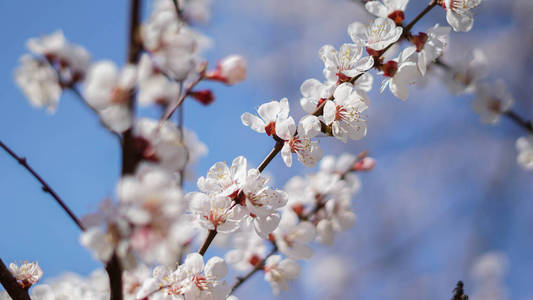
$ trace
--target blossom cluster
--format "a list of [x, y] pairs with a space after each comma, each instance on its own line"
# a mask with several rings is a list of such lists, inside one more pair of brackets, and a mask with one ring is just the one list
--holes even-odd
[[[136, 163], [133, 172], [125, 172], [117, 185], [114, 202], [111, 197], [102, 202], [98, 211], [85, 217], [83, 222], [87, 230], [80, 235], [80, 243], [91, 250], [95, 257], [106, 264], [117, 256], [124, 271], [123, 293], [126, 299], [236, 299], [232, 294], [246, 277], [241, 277], [231, 288], [224, 279], [230, 266], [241, 272], [261, 271], [275, 294], [288, 289], [291, 281], [297, 279], [302, 271], [300, 261], [310, 259], [317, 244], [332, 245], [338, 235], [354, 226], [356, 218], [352, 201], [362, 185], [357, 173], [373, 170], [376, 162], [364, 152], [358, 155], [324, 156], [318, 138], [331, 136], [343, 142], [363, 139], [367, 134], [367, 113], [371, 102], [368, 95], [372, 88], [375, 76], [382, 76], [380, 91], [388, 90], [404, 102], [409, 96], [409, 86], [424, 78], [444, 53], [451, 31], [469, 31], [473, 24], [472, 10], [482, 1], [452, 0], [433, 1], [431, 8], [438, 3], [445, 9], [449, 27], [436, 24], [417, 34], [412, 33], [414, 23], [404, 24], [408, 0], [368, 1], [364, 7], [377, 17], [368, 25], [356, 22], [346, 26], [350, 41], [340, 46], [325, 45], [317, 52], [323, 63], [323, 80], [307, 79], [300, 86], [301, 97], [299, 104], [305, 113], [299, 120], [291, 116], [289, 99], [273, 100], [259, 106], [256, 115], [248, 112], [241, 115], [241, 123], [274, 139], [273, 156], [279, 154], [287, 167], [293, 166], [293, 153], [303, 165], [309, 167], [319, 166], [317, 172], [291, 178], [281, 190], [272, 186], [272, 180], [262, 172], [271, 159], [255, 168], [244, 156], [237, 156], [231, 163], [217, 162], [196, 183], [198, 191], [186, 192], [181, 183], [192, 176], [191, 166], [208, 151], [193, 132], [173, 123], [169, 118], [187, 96], [208, 105], [215, 99], [211, 90], [194, 90], [200, 81], [209, 80], [231, 85], [241, 82], [246, 76], [246, 61], [240, 55], [229, 55], [209, 71], [202, 53], [210, 44], [209, 39], [195, 30], [192, 24], [197, 21], [205, 21], [209, 15], [204, 6], [210, 1], [179, 1], [179, 11], [171, 0], [156, 1], [147, 21], [140, 27], [141, 53], [121, 68], [111, 61], [91, 62], [87, 51], [66, 41], [61, 32], [30, 41], [27, 46], [34, 56], [24, 55], [16, 72], [16, 80], [33, 105], [56, 109], [62, 89], [81, 90], [80, 96], [98, 115], [105, 126], [120, 136]], [[472, 57], [447, 69], [445, 81], [454, 93], [477, 93], [473, 106], [485, 123], [496, 123], [502, 114], [508, 112], [513, 101], [501, 81], [491, 85], [480, 82], [486, 74], [486, 60], [481, 52], [475, 51]], [[103, 273], [96, 273], [89, 279], [73, 277], [32, 290], [38, 299], [59, 299], [64, 295], [77, 295], [81, 299], [106, 299], [110, 293]], [[517, 141], [519, 164], [533, 170], [533, 139], [524, 137]], [[15, 277], [25, 285], [36, 283], [42, 273], [38, 267], [12, 268]], [[156, 106], [162, 109], [162, 119], [137, 118], [134, 112], [137, 106]], [[214, 243], [231, 245], [223, 258], [217, 256], [206, 259], [205, 254], [214, 238]], [[198, 253], [190, 253], [190, 247], [202, 245]]]

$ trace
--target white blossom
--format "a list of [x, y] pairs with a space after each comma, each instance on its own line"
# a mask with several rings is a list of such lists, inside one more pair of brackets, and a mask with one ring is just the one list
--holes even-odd
[[491, 84], [486, 83], [478, 85], [476, 91], [476, 97], [472, 104], [474, 111], [478, 113], [482, 122], [486, 124], [495, 124], [499, 122], [501, 114], [509, 110], [514, 101], [512, 96], [509, 92], [503, 80], [498, 80]]
[[247, 271], [258, 265], [265, 256], [267, 250], [263, 239], [254, 233], [248, 230], [244, 230], [237, 233], [233, 239], [234, 248], [226, 253], [225, 258], [226, 262], [234, 266], [238, 271]]
[[28, 40], [27, 47], [33, 54], [40, 55], [46, 58], [48, 62], [54, 65], [61, 76], [61, 80], [67, 84], [71, 84], [83, 79], [90, 63], [90, 55], [86, 49], [78, 45], [69, 43], [64, 36], [62, 31], [59, 30], [54, 33], [37, 38], [32, 38]]
[[11, 263], [9, 266], [10, 271], [17, 282], [23, 288], [27, 289], [39, 281], [43, 274], [42, 270], [39, 266], [37, 262], [35, 263], [24, 262], [20, 266], [15, 263]]
[[133, 91], [135, 86], [137, 73], [135, 65], [128, 65], [120, 72], [114, 63], [110, 61], [101, 61], [92, 65], [89, 69], [85, 83], [83, 94], [85, 99], [89, 105], [99, 112], [103, 122], [114, 131], [121, 132], [131, 127], [132, 123], [132, 119], [128, 103], [129, 99], [133, 95]]
[[303, 97], [300, 100], [300, 104], [304, 111], [310, 114], [324, 101], [329, 98], [333, 96], [333, 93], [336, 88], [336, 79], [332, 82], [328, 82], [322, 83], [315, 79], [306, 79], [300, 87], [300, 91]]
[[296, 279], [300, 275], [301, 269], [300, 265], [292, 259], [282, 259], [282, 257], [278, 255], [272, 255], [266, 260], [264, 269], [265, 271], [265, 280], [269, 282], [273, 290], [274, 295], [279, 295], [280, 291], [288, 290], [289, 286], [289, 281]]
[[466, 32], [470, 31], [473, 25], [474, 19], [471, 10], [481, 4], [482, 0], [444, 0], [444, 6], [446, 9], [446, 18], [449, 24], [453, 27], [454, 31], [462, 32]]
[[178, 21], [175, 10], [170, 1], [165, 1], [161, 0], [156, 2], [155, 7], [146, 23], [141, 26], [141, 34], [144, 47], [150, 52], [157, 65], [167, 74], [178, 81], [186, 79], [190, 73], [196, 69], [200, 63], [199, 53], [206, 47], [208, 43], [207, 39], [196, 32], [183, 23]]
[[296, 153], [299, 161], [306, 166], [311, 167], [315, 165], [322, 157], [322, 151], [317, 142], [310, 140], [320, 132], [320, 123], [317, 117], [307, 116], [300, 120], [298, 127], [298, 134], [296, 134], [296, 124], [291, 116], [278, 124], [278, 129], [277, 133], [279, 137], [284, 140], [284, 145], [281, 151], [281, 155], [283, 160], [289, 168], [292, 164], [292, 153]]
[[138, 91], [136, 100], [137, 100], [139, 104], [145, 106], [155, 104], [167, 105], [177, 100], [179, 96], [180, 90], [179, 84], [175, 81], [171, 80], [158, 70], [157, 66], [153, 62], [151, 58], [148, 54], [144, 53], [140, 59], [138, 69]]
[[50, 112], [54, 112], [58, 104], [62, 89], [60, 85], [58, 76], [54, 69], [47, 63], [37, 59], [29, 55], [23, 55], [20, 59], [20, 65], [15, 71], [15, 81], [22, 90], [33, 106], [38, 107], [46, 107]]
[[519, 165], [523, 168], [527, 170], [533, 170], [533, 136], [529, 136], [525, 137], [521, 137], [517, 139], [516, 143], [516, 147], [518, 152], [517, 161]]
[[321, 116], [321, 120], [327, 125], [331, 125], [332, 135], [346, 143], [348, 137], [349, 138], [355, 140], [363, 138], [367, 134], [366, 121], [361, 114], [368, 108], [369, 100], [364, 92], [353, 89], [352, 85], [348, 83], [344, 83], [337, 87], [334, 93], [334, 100], [326, 100], [323, 116]]
[[338, 51], [332, 45], [325, 45], [320, 49], [319, 54], [325, 65], [323, 72], [327, 80], [333, 82], [345, 82], [363, 73], [372, 68], [374, 61], [372, 57], [370, 56], [363, 57], [363, 48], [361, 44], [343, 44]]
[[272, 101], [261, 105], [257, 112], [259, 117], [254, 115], [247, 112], [241, 115], [241, 120], [244, 125], [249, 127], [255, 131], [261, 133], [267, 133], [269, 136], [276, 133], [276, 124], [280, 121], [284, 120], [288, 118], [290, 109], [287, 98], [284, 98], [279, 101]]
[[447, 45], [449, 39], [450, 27], [442, 27], [437, 24], [429, 29], [425, 33], [421, 33], [417, 36], [413, 36], [411, 40], [415, 45], [418, 58], [417, 63], [418, 69], [422, 75], [425, 75], [427, 69], [427, 65], [442, 55], [444, 49]]
[[[227, 266], [223, 259], [219, 257], [213, 257], [204, 264], [203, 258], [200, 254], [192, 253], [186, 256], [185, 262], [174, 270], [164, 266], [159, 266], [154, 269], [152, 278], [145, 281], [142, 287], [137, 294], [137, 298], [141, 299], [149, 297], [149, 299], [179, 299], [186, 300], [190, 299], [207, 300], [225, 300], [231, 290], [222, 279], [227, 274]], [[168, 296], [168, 298], [158, 298], [164, 295]]]
[[245, 80], [247, 75], [247, 63], [245, 58], [239, 55], [231, 55], [222, 59], [217, 65], [216, 69], [206, 74], [206, 78], [213, 80], [221, 81], [229, 85], [232, 85], [241, 82]]
[[372, 14], [378, 17], [387, 18], [394, 20], [396, 24], [401, 24], [405, 17], [404, 15], [404, 11], [407, 5], [408, 0], [383, 0], [381, 1], [369, 1], [365, 3], [365, 8]]
[[397, 41], [401, 36], [403, 31], [402, 27], [396, 25], [394, 21], [389, 18], [383, 18], [381, 17], [374, 20], [374, 22], [368, 27], [361, 23], [357, 22], [350, 24], [348, 28], [348, 33], [355, 44], [363, 43], [363, 45], [373, 50], [378, 51], [383, 50], [391, 44]]
[[383, 69], [383, 75], [388, 77], [382, 81], [381, 90], [380, 88], [381, 94], [388, 86], [391, 92], [397, 97], [405, 101], [409, 95], [409, 90], [408, 86], [414, 84], [418, 76], [418, 69], [416, 64], [409, 59], [412, 54], [416, 51], [415, 47], [408, 47], [402, 51], [399, 57], [384, 64]]
[[306, 221], [298, 222], [298, 216], [293, 212], [287, 209], [283, 214], [278, 228], [273, 233], [278, 247], [281, 253], [293, 259], [309, 259], [313, 254], [313, 250], [308, 244], [314, 240], [315, 236], [315, 229], [312, 223]]
[[167, 121], [160, 122], [152, 119], [142, 118], [135, 123], [133, 131], [134, 136], [138, 138], [139, 146], [137, 150], [141, 153], [144, 159], [148, 161], [156, 164], [170, 171], [175, 171], [183, 169], [187, 165], [194, 164], [198, 159], [207, 153], [207, 147], [197, 137], [194, 133], [186, 129], [179, 130], [173, 122]]
[[267, 187], [268, 178], [264, 176], [256, 169], [248, 169], [246, 160], [243, 156], [235, 158], [230, 168], [223, 162], [219, 162], [212, 166], [205, 177], [199, 178], [197, 184], [201, 192], [188, 193], [191, 204], [191, 210], [197, 217], [201, 225], [207, 229], [225, 232], [231, 232], [236, 230], [243, 219], [252, 222], [255, 230], [258, 235], [265, 238], [276, 228], [279, 222], [280, 216], [276, 209], [284, 206], [288, 200], [285, 192]]
[[482, 50], [478, 48], [476, 48], [463, 57], [463, 59], [454, 65], [451, 72], [446, 73], [445, 81], [448, 87], [454, 94], [469, 93], [473, 93], [479, 80], [487, 76], [488, 72], [488, 59]]

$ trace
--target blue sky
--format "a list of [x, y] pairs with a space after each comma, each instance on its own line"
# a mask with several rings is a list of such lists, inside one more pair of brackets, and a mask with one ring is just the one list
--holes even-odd
[[[340, 241], [334, 250], [349, 257], [354, 269], [386, 252], [386, 248], [420, 234], [419, 242], [402, 257], [403, 262], [388, 274], [386, 268], [357, 276], [359, 284], [351, 291], [365, 299], [388, 299], [387, 294], [380, 294], [379, 285], [385, 283], [401, 291], [405, 276], [416, 278], [428, 275], [441, 280], [432, 294], [445, 299], [457, 279], [468, 278], [469, 265], [476, 256], [488, 250], [502, 250], [510, 256], [511, 272], [508, 281], [515, 299], [524, 299], [533, 293], [526, 279], [532, 276], [533, 259], [529, 255], [533, 246], [527, 228], [531, 228], [531, 176], [515, 165], [514, 141], [522, 132], [505, 119], [499, 127], [483, 127], [469, 107], [468, 97], [452, 97], [437, 80], [421, 90], [413, 88], [413, 97], [406, 102], [395, 99], [387, 92], [383, 95], [372, 92], [368, 137], [359, 143], [322, 142], [326, 153], [336, 154], [369, 150], [378, 161], [377, 169], [363, 176], [363, 190], [355, 201], [359, 219], [356, 228], [340, 238], [356, 243]], [[121, 64], [125, 60], [127, 1], [0, 1], [0, 10], [4, 12], [0, 22], [5, 43], [0, 58], [0, 138], [18, 153], [27, 157], [30, 164], [48, 181], [79, 216], [96, 208], [100, 200], [113, 194], [118, 179], [120, 162], [118, 141], [100, 126], [97, 118], [71, 93], [65, 92], [54, 115], [32, 108], [14, 83], [13, 72], [29, 38], [62, 29], [68, 39], [87, 48], [94, 60], [109, 59]], [[239, 116], [246, 111], [252, 112], [263, 102], [288, 96], [296, 116], [303, 113], [297, 106], [299, 85], [308, 77], [321, 77], [321, 63], [316, 54], [321, 44], [349, 42], [345, 29], [312, 35], [304, 29], [314, 20], [266, 10], [259, 3], [256, 11], [242, 1], [218, 1], [214, 6], [212, 23], [198, 27], [213, 39], [214, 46], [206, 55], [211, 64], [230, 53], [242, 53], [250, 59], [249, 80], [232, 88], [213, 83], [201, 86], [213, 89], [218, 100], [206, 108], [192, 101], [185, 102], [185, 123], [208, 145], [209, 155], [197, 164], [199, 177], [216, 161], [230, 161], [238, 155], [244, 155], [254, 164], [258, 164], [273, 145], [271, 140], [242, 126]], [[0, 257], [5, 261], [38, 260], [48, 279], [67, 271], [86, 274], [101, 266], [78, 242], [79, 231], [32, 177], [9, 157], [0, 153]], [[297, 165], [288, 171], [277, 157], [267, 170], [281, 188], [290, 176], [304, 173], [306, 169]], [[513, 25], [508, 15], [493, 19], [479, 18], [472, 36], [479, 40], [487, 39], [481, 28], [505, 28]], [[352, 19], [349, 4], [338, 4], [348, 8], [336, 22], [345, 27], [359, 16], [354, 3]], [[428, 27], [431, 21], [445, 22], [441, 12], [434, 12], [420, 28]], [[283, 46], [309, 37], [308, 47], [294, 49]], [[154, 110], [145, 109], [142, 114], [156, 117]], [[532, 106], [517, 101], [520, 108]], [[269, 63], [275, 63], [271, 69], [264, 68]], [[286, 60], [276, 60], [276, 53]], [[454, 45], [464, 45], [464, 39]], [[266, 285], [257, 280], [255, 284]]]

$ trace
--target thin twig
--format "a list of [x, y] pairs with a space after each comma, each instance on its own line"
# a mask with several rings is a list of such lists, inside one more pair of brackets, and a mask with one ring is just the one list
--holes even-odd
[[72, 211], [46, 181], [27, 163], [27, 158], [19, 156], [12, 150], [0, 140], [0, 147], [12, 157], [21, 165], [36, 179], [40, 182], [42, 186], [42, 190], [46, 193], [50, 194], [75, 223], [83, 232], [85, 229], [81, 222], [75, 215]]
[[173, 114], [181, 105], [192, 90], [200, 81], [204, 79], [205, 74], [207, 66], [207, 63], [204, 62], [201, 67], [199, 74], [196, 79], [190, 82], [187, 86], [185, 90], [182, 94], [178, 100], [166, 114], [162, 117], [161, 121], [165, 121], [170, 119]]
[[506, 111], [502, 114], [507, 117], [518, 125], [523, 128], [531, 134], [533, 134], [533, 126], [531, 121], [527, 120], [526, 120], [521, 117], [515, 112], [511, 110]]
[[432, 0], [425, 9], [420, 12], [409, 24], [404, 27], [404, 34], [406, 34], [410, 32], [414, 25], [428, 13], [437, 5], [437, 1], [436, 0]]
[[211, 243], [215, 237], [217, 233], [217, 231], [215, 230], [209, 230], [208, 234], [198, 253], [203, 256], [209, 247]]
[[455, 289], [453, 290], [454, 294], [451, 300], [467, 300], [470, 298], [464, 292], [464, 284], [462, 281], [458, 281]]
[[0, 282], [5, 289], [8, 294], [12, 299], [19, 300], [31, 300], [27, 290], [20, 286], [17, 281], [1, 259], [0, 260]]

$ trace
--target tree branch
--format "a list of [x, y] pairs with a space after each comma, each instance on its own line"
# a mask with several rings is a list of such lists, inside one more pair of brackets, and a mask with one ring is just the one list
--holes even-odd
[[[142, 49], [140, 41], [139, 33], [141, 13], [141, 0], [131, 0], [130, 5], [129, 35], [128, 54], [127, 62], [132, 64], [136, 63], [140, 54]], [[134, 148], [134, 140], [132, 127], [123, 133], [123, 137], [121, 145], [122, 157], [122, 175], [133, 174], [139, 162], [139, 158]], [[123, 300], [122, 268], [120, 260], [115, 251], [112, 256], [110, 261], [106, 265], [106, 270], [109, 276], [110, 292], [110, 296], [111, 300]], [[132, 115], [134, 115], [134, 95], [132, 95], [128, 102]]]
[[437, 1], [436, 0], [432, 0], [425, 9], [420, 12], [409, 24], [404, 27], [404, 35], [410, 32], [414, 25], [419, 21], [437, 5]]
[[196, 79], [188, 84], [185, 90], [182, 94], [178, 100], [166, 114], [162, 117], [161, 121], [164, 121], [169, 120], [174, 113], [181, 105], [192, 90], [200, 81], [204, 79], [205, 73], [207, 68], [207, 64], [208, 63], [204, 62], [201, 67], [200, 73]]
[[531, 121], [527, 120], [526, 120], [521, 117], [515, 112], [511, 110], [506, 111], [502, 114], [507, 117], [514, 122], [519, 126], [523, 128], [531, 134], [533, 134], [533, 126]]
[[0, 260], [0, 282], [5, 289], [8, 294], [12, 299], [19, 300], [31, 300], [27, 290], [21, 287], [17, 282], [17, 281], [1, 259]]
[[199, 254], [203, 256], [209, 247], [211, 243], [214, 239], [217, 233], [217, 231], [215, 230], [209, 230], [208, 234], [204, 242], [198, 252]]
[[12, 157], [21, 165], [36, 179], [37, 179], [42, 186], [42, 190], [46, 193], [50, 194], [54, 199], [69, 216], [80, 229], [84, 231], [85, 229], [81, 222], [75, 215], [72, 211], [45, 180], [27, 163], [27, 158], [19, 156], [0, 140], [0, 147]]

